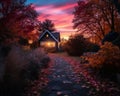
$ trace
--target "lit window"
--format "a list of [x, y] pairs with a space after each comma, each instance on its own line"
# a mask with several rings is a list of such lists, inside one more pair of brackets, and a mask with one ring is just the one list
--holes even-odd
[[28, 40], [28, 43], [31, 44], [33, 43], [33, 40]]
[[55, 42], [48, 42], [50, 41], [46, 42], [46, 47], [54, 47], [55, 46]]
[[48, 33], [46, 36], [47, 37], [49, 37]]
[[52, 48], [50, 47], [55, 47], [55, 42], [49, 41], [43, 41], [45, 42], [41, 42], [41, 46], [47, 47]]

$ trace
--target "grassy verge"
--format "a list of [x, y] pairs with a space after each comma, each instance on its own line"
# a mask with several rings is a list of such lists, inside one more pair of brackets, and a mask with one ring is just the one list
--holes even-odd
[[5, 66], [4, 67], [4, 74], [2, 78], [4, 79], [1, 81], [0, 92], [0, 96], [22, 96], [22, 95], [24, 92], [25, 87], [29, 86], [30, 82], [32, 82], [38, 79], [41, 74], [41, 70], [48, 67], [48, 63], [50, 60], [49, 58], [41, 48], [39, 48], [32, 50], [26, 50], [28, 51], [23, 50], [20, 46], [12, 46], [10, 51], [6, 57], [5, 55], [3, 62]]

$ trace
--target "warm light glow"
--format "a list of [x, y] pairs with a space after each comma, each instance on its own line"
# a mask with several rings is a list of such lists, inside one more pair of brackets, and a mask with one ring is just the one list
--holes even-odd
[[33, 43], [33, 40], [28, 40], [28, 43], [31, 44]]
[[69, 37], [68, 36], [64, 36], [63, 39], [68, 40], [69, 40]]
[[52, 44], [49, 42], [46, 44], [49, 46]]
[[46, 36], [47, 37], [49, 37], [48, 33]]
[[55, 43], [53, 42], [46, 42], [47, 47], [55, 47]]
[[46, 47], [55, 47], [55, 42], [49, 41], [43, 41], [42, 43], [41, 41], [41, 46]]

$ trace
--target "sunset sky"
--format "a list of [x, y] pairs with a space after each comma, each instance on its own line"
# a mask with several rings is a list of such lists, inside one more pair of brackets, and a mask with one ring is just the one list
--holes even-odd
[[75, 33], [75, 29], [74, 31], [72, 27], [73, 26], [72, 22], [73, 18], [73, 14], [72, 14], [74, 10], [74, 8], [76, 5], [76, 0], [27, 0], [27, 2], [28, 4], [33, 3], [35, 6], [36, 11], [39, 13], [39, 17], [37, 18], [41, 21], [44, 21], [45, 19], [49, 19], [53, 21], [55, 25], [56, 30], [61, 33], [61, 36], [66, 38], [67, 37], [70, 35]]

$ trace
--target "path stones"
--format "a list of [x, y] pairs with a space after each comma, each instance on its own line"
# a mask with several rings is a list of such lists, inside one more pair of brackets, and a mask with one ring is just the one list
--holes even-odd
[[52, 91], [57, 91], [61, 90], [61, 87], [59, 86], [55, 86], [57, 85], [53, 86], [52, 89], [51, 87]]
[[58, 90], [57, 95], [62, 95], [62, 93], [63, 92], [59, 91]]
[[82, 89], [82, 87], [80, 85], [76, 84], [72, 87], [75, 89], [79, 89], [78, 90]]
[[73, 82], [67, 80], [63, 81], [64, 84], [68, 83], [66, 84], [71, 84]]

